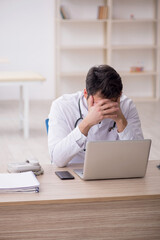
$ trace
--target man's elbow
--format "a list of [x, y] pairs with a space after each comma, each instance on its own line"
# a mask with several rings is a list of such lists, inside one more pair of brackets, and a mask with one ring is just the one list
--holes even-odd
[[56, 165], [57, 167], [62, 168], [67, 166], [68, 165], [59, 161], [53, 161], [52, 163]]
[[53, 158], [53, 154], [51, 154], [51, 164], [53, 164], [60, 168], [66, 167], [67, 165], [68, 164], [64, 162], [59, 159], [56, 159], [56, 157]]

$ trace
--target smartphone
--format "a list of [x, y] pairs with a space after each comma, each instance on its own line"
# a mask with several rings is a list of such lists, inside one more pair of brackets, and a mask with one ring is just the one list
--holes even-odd
[[55, 173], [61, 180], [65, 180], [74, 179], [74, 177], [70, 172], [66, 171], [56, 171]]

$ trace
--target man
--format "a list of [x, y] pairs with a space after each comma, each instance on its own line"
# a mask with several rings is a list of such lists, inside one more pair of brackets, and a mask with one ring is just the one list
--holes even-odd
[[123, 87], [121, 79], [118, 73], [111, 67], [107, 65], [101, 65], [97, 67], [92, 67], [89, 71], [86, 78], [86, 87], [83, 92], [78, 92], [74, 94], [68, 94], [64, 95], [53, 102], [49, 116], [49, 126], [48, 139], [49, 151], [51, 158], [51, 162], [60, 167], [65, 167], [68, 163], [79, 162], [83, 162], [84, 160], [86, 142], [91, 141], [104, 140], [108, 141], [113, 140], [134, 140], [143, 139], [140, 121], [136, 108], [132, 101], [121, 93]]

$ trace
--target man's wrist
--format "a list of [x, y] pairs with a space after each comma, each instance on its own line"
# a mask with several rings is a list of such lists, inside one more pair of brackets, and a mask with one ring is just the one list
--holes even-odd
[[116, 121], [117, 129], [117, 130], [120, 134], [121, 131], [122, 133], [124, 129], [125, 129], [127, 125], [128, 124], [126, 119], [124, 118], [126, 117], [123, 117], [119, 119]]
[[82, 120], [82, 121], [78, 126], [82, 134], [85, 134], [83, 135], [87, 136], [89, 131], [92, 126], [92, 125], [88, 123], [87, 119], [86, 118]]

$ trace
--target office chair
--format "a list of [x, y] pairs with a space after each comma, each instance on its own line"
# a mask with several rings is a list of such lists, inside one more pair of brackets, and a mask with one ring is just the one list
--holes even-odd
[[48, 134], [49, 123], [49, 119], [47, 118], [45, 121], [45, 122], [47, 133]]

